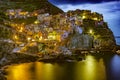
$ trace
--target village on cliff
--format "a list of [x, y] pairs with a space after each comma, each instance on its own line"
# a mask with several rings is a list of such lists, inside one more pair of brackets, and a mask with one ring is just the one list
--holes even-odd
[[[78, 54], [85, 53], [100, 53], [100, 51], [111, 51], [115, 52], [116, 50], [116, 44], [115, 39], [113, 33], [109, 28], [107, 24], [104, 20], [103, 15], [96, 12], [92, 12], [91, 10], [81, 10], [77, 9], [74, 11], [71, 10], [67, 12], [61, 12], [63, 11], [55, 12], [54, 10], [54, 14], [47, 12], [49, 8], [38, 9], [34, 9], [31, 11], [26, 9], [18, 8], [17, 9], [15, 5], [15, 8], [9, 8], [9, 7], [0, 11], [1, 16], [0, 17], [0, 47], [1, 53], [0, 57], [2, 61], [1, 65], [5, 59], [4, 56], [8, 56], [8, 54], [19, 53], [23, 55], [25, 54], [30, 55], [36, 55], [40, 57], [52, 55], [57, 55], [61, 54], [66, 55], [72, 55], [78, 53]], [[16, 2], [20, 4], [22, 3], [20, 2]], [[12, 5], [12, 3], [10, 4], [6, 4], [8, 5]]]

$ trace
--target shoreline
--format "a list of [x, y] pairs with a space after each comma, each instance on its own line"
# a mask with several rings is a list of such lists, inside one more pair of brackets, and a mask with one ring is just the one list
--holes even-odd
[[[7, 75], [7, 71], [6, 73], [5, 69], [12, 65], [18, 65], [24, 63], [38, 62], [51, 63], [67, 63], [65, 62], [69, 63], [67, 62], [78, 62], [78, 61], [79, 60], [74, 60], [73, 58], [73, 61], [72, 60], [71, 58], [70, 61], [68, 56], [68, 60], [65, 56], [60, 56], [65, 58], [60, 58], [48, 59], [50, 58], [46, 59], [48, 58], [44, 59], [46, 58], [35, 57], [28, 55], [24, 55], [24, 58], [21, 58], [11, 59], [11, 61], [10, 61], [5, 64], [1, 66], [0, 67], [0, 80], [7, 80], [6, 75]], [[106, 55], [110, 54], [111, 57], [111, 55], [115, 55], [117, 54], [110, 52], [112, 53], [107, 52], [109, 53], [103, 53], [105, 54], [101, 53], [96, 54], [92, 53], [86, 54], [87, 55], [97, 56], [102, 57]], [[79, 62], [80, 60], [81, 61], [84, 60], [80, 58]], [[22, 53], [21, 55], [23, 55]], [[61, 60], [63, 61], [60, 61]]]
[[83, 60], [85, 56], [88, 55], [99, 56], [99, 55], [103, 56], [104, 55], [109, 55], [107, 54], [112, 55], [120, 55], [120, 54], [116, 53], [118, 52], [108, 51], [100, 51], [96, 52], [92, 51], [88, 52], [90, 51], [83, 51], [82, 53], [78, 53], [76, 52], [75, 54], [69, 55], [60, 54], [54, 55], [47, 54], [46, 56], [46, 54], [41, 57], [40, 55], [33, 56], [33, 55], [26, 54], [22, 53], [14, 53], [7, 55], [6, 59], [7, 57], [7, 60], [3, 61], [3, 64], [0, 64], [0, 69], [5, 66], [7, 65], [16, 64], [26, 63], [40, 61], [41, 62], [48, 59], [48, 60], [52, 59], [50, 60], [56, 60], [56, 63], [58, 59], [58, 61], [61, 60], [65, 60], [69, 59], [74, 60], [76, 59], [77, 61], [77, 58], [83, 58]]
[[[55, 58], [53, 59], [57, 59], [56, 57], [60, 56], [61, 55], [61, 57], [63, 57], [65, 60], [66, 55], [68, 57], [74, 56], [72, 55], [83, 56], [90, 54], [93, 55], [102, 55], [107, 54], [111, 55], [109, 54], [115, 55], [115, 54], [119, 55], [120, 54], [116, 52], [119, 50], [120, 50], [120, 49], [118, 49], [114, 51], [112, 50], [111, 50], [107, 51], [109, 50], [103, 51], [95, 50], [97, 51], [91, 50], [87, 50], [79, 51], [77, 50], [70, 55], [71, 54], [63, 54], [59, 53], [61, 54], [55, 54], [51, 55], [51, 53], [41, 55], [35, 54], [37, 55], [27, 53], [23, 54], [25, 53], [9, 53], [11, 54], [7, 53], [5, 57], [6, 58], [8, 59], [4, 61], [3, 60], [4, 64], [1, 64], [1, 60], [0, 63], [0, 68], [5, 65], [7, 64], [14, 63], [29, 62], [39, 61], [41, 58], [41, 60], [46, 58], [43, 56], [48, 56], [48, 58], [52, 57], [52, 59]], [[62, 59], [62, 58], [57, 58], [60, 59]], [[1, 59], [2, 61], [2, 58]]]

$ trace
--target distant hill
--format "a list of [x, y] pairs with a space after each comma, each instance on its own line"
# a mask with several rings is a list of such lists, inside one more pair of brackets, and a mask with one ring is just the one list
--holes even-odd
[[31, 12], [35, 10], [42, 9], [44, 10], [44, 13], [48, 13], [53, 14], [63, 13], [63, 11], [57, 7], [53, 5], [49, 2], [46, 0], [0, 0], [0, 10], [1, 8], [0, 12], [3, 12], [7, 10], [8, 9], [19, 9], [20, 8], [26, 11], [30, 11]]

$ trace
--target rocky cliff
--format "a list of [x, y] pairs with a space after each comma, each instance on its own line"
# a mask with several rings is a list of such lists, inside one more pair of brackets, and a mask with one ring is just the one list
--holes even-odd
[[[73, 31], [65, 41], [67, 42], [65, 43], [66, 42], [62, 42], [67, 46], [65, 47], [72, 48], [92, 48], [106, 50], [114, 50], [116, 47], [116, 43], [113, 33], [109, 28], [107, 24], [104, 20], [102, 14], [96, 13], [97, 12], [92, 12], [89, 10], [78, 10], [78, 9], [74, 11], [68, 11], [67, 14], [69, 16], [71, 16], [72, 22]], [[80, 28], [80, 32], [79, 30]], [[82, 33], [81, 31], [82, 29]]]

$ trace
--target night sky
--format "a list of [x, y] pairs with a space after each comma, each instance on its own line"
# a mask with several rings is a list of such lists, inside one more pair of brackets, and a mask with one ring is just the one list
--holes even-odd
[[107, 2], [116, 1], [120, 1], [120, 0], [48, 0], [51, 2], [58, 5], [59, 4], [78, 4], [91, 3], [98, 3]]
[[66, 11], [70, 10], [83, 9], [81, 10], [85, 9], [90, 10], [93, 12], [97, 12], [101, 14], [103, 14], [104, 18], [105, 21], [108, 22], [109, 27], [113, 32], [115, 36], [120, 36], [120, 31], [119, 33], [120, 29], [120, 0], [47, 0], [50, 2], [60, 8], [64, 11], [66, 12]]

